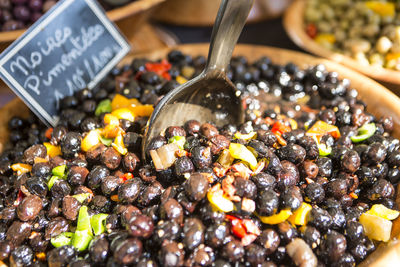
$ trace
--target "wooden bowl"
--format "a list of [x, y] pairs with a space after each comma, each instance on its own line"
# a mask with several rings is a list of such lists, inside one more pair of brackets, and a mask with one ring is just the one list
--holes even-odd
[[[164, 23], [185, 26], [212, 26], [213, 24], [221, 1], [213, 0], [168, 0], [161, 5], [155, 12], [153, 18]], [[253, 23], [268, 19], [279, 17], [292, 0], [282, 0], [278, 1], [274, 0], [255, 0], [254, 6], [250, 12], [248, 20], [249, 23]]]
[[[139, 26], [148, 18], [152, 10], [159, 4], [166, 0], [138, 0], [131, 3], [121, 7], [108, 11], [107, 14], [110, 20], [114, 21], [120, 29], [126, 36], [131, 41], [132, 36], [137, 28]], [[25, 29], [7, 32], [0, 32], [0, 51], [3, 51], [10, 43], [14, 41], [25, 32]]]
[[[400, 99], [391, 92], [381, 85], [357, 72], [334, 62], [324, 59], [317, 58], [312, 56], [297, 52], [274, 48], [261, 46], [245, 45], [237, 45], [234, 54], [246, 56], [250, 61], [254, 61], [262, 56], [269, 56], [273, 62], [279, 64], [285, 64], [289, 62], [293, 62], [303, 69], [317, 64], [324, 64], [328, 70], [338, 72], [340, 78], [347, 78], [351, 80], [352, 87], [358, 90], [360, 98], [368, 104], [368, 111], [377, 116], [390, 115], [394, 117], [394, 130], [393, 134], [396, 138], [400, 138]], [[385, 266], [400, 266], [400, 242], [397, 242], [397, 237], [400, 236], [400, 217], [394, 222], [392, 234], [394, 235], [394, 240], [384, 245], [382, 245], [373, 253], [359, 266], [372, 266], [376, 267]], [[7, 120], [14, 115], [28, 115], [28, 109], [19, 99], [15, 99], [0, 110], [0, 116], [2, 119], [0, 122], [0, 146], [8, 141]], [[201, 55], [207, 56], [208, 52], [208, 44], [192, 44], [174, 47], [186, 53], [190, 54], [194, 56]], [[146, 57], [154, 60], [164, 58], [171, 49], [164, 49], [156, 50], [150, 53], [127, 56], [120, 64], [126, 64], [131, 62], [132, 58], [137, 57]]]
[[304, 20], [304, 13], [306, 1], [304, 0], [295, 0], [286, 11], [284, 15], [284, 28], [292, 40], [300, 47], [309, 52], [345, 65], [362, 73], [374, 79], [393, 84], [400, 85], [400, 71], [398, 71], [382, 68], [371, 66], [366, 66], [362, 65], [352, 58], [339, 53], [334, 52], [321, 46], [306, 34]]

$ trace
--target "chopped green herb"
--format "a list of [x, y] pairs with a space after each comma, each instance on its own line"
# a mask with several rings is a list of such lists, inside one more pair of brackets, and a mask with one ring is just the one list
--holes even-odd
[[98, 116], [102, 114], [103, 113], [110, 113], [112, 110], [111, 101], [108, 99], [104, 99], [106, 100], [102, 100], [98, 105], [95, 111], [95, 115]]
[[74, 234], [75, 233], [69, 232], [65, 232], [60, 234], [55, 237], [52, 237], [51, 240], [50, 239], [52, 245], [57, 248], [60, 247], [71, 244], [71, 240]]
[[106, 225], [106, 220], [108, 216], [108, 214], [100, 213], [99, 214], [93, 215], [91, 218], [91, 224], [93, 231], [95, 235], [99, 235], [105, 232], [106, 230], [105, 223]]
[[103, 138], [105, 137], [100, 136], [100, 141], [106, 146], [111, 146], [111, 145], [113, 141], [113, 139]]
[[169, 138], [168, 143], [173, 143], [177, 144], [179, 148], [183, 150], [186, 142], [186, 138], [183, 136], [176, 136]]
[[89, 193], [83, 193], [75, 195], [71, 196], [78, 200], [81, 204], [87, 199], [89, 198], [91, 194]]
[[58, 166], [52, 169], [52, 174], [56, 176], [63, 177], [65, 174], [66, 169], [66, 165], [61, 165], [59, 166]]
[[373, 123], [364, 124], [364, 125], [358, 129], [358, 134], [350, 137], [352, 141], [352, 142], [356, 143], [361, 142], [368, 139], [369, 138], [375, 133], [376, 129], [376, 127], [374, 123]]

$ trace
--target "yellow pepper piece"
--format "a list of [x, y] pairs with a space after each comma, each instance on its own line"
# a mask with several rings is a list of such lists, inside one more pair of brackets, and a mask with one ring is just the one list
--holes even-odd
[[176, 81], [180, 84], [183, 84], [187, 82], [187, 79], [182, 76], [180, 76], [180, 75], [176, 77]]
[[237, 143], [231, 143], [229, 147], [229, 151], [231, 155], [233, 158], [241, 160], [247, 162], [253, 170], [257, 167], [257, 160], [256, 158], [251, 151], [247, 149], [244, 145]]
[[119, 120], [117, 116], [116, 118], [116, 116], [109, 113], [104, 116], [104, 123], [108, 125], [114, 125], [118, 126], [119, 124]]
[[11, 165], [11, 168], [12, 170], [17, 172], [18, 174], [19, 175], [25, 173], [30, 172], [32, 168], [32, 166], [28, 164], [18, 163]]
[[234, 135], [235, 139], [240, 139], [248, 141], [247, 140], [258, 138], [257, 137], [257, 133], [255, 132], [251, 132], [247, 134], [243, 134], [239, 132], [236, 132]]
[[120, 108], [126, 108], [128, 107], [141, 105], [139, 101], [136, 99], [129, 99], [124, 96], [120, 95], [121, 94], [116, 94], [111, 103], [111, 106], [113, 111]]
[[359, 221], [363, 226], [365, 233], [369, 238], [374, 240], [387, 242], [390, 238], [392, 226], [392, 222], [390, 221], [374, 215], [366, 214], [368, 213], [364, 213], [360, 216]]
[[47, 154], [49, 157], [53, 157], [58, 156], [62, 154], [60, 146], [55, 146], [48, 142], [44, 142], [43, 144], [46, 148], [47, 150]]
[[115, 110], [112, 113], [110, 113], [119, 119], [124, 119], [133, 122], [135, 118], [135, 116], [131, 110], [127, 108], [120, 108]]
[[128, 154], [127, 153], [128, 151], [123, 142], [123, 137], [121, 133], [119, 133], [116, 137], [113, 143], [111, 144], [114, 149], [122, 155]]
[[327, 42], [331, 44], [335, 43], [336, 40], [335, 35], [326, 33], [320, 33], [322, 34], [318, 34], [315, 38], [315, 41], [318, 43], [322, 43]]
[[207, 197], [212, 206], [220, 211], [226, 212], [230, 212], [234, 210], [234, 206], [233, 202], [225, 197], [224, 197], [222, 189], [220, 188], [221, 186], [222, 185], [218, 184], [212, 188], [208, 190], [207, 195]]
[[310, 204], [303, 202], [299, 208], [295, 211], [294, 212], [288, 219], [289, 222], [295, 225], [306, 225], [307, 222], [306, 217], [307, 219], [307, 214], [312, 210], [312, 206]]
[[394, 60], [400, 60], [400, 52], [398, 53], [389, 53], [386, 55], [386, 59], [387, 61]]
[[312, 126], [306, 133], [306, 135], [317, 138], [317, 143], [319, 143], [319, 138], [320, 138], [326, 134], [329, 134], [336, 139], [340, 137], [340, 132], [338, 128], [338, 127], [335, 126], [327, 123], [323, 121], [316, 121]]
[[106, 127], [102, 130], [102, 134], [104, 138], [109, 138], [107, 139], [114, 138], [123, 130], [119, 127], [120, 126], [114, 125], [108, 124], [110, 125], [106, 125]]
[[99, 144], [100, 142], [100, 131], [96, 129], [97, 130], [91, 130], [83, 139], [81, 143], [81, 147], [82, 151], [86, 152], [93, 147]]
[[154, 109], [153, 105], [142, 105], [138, 106], [132, 107], [129, 108], [132, 112], [135, 117], [150, 117]]
[[365, 4], [367, 7], [376, 13], [381, 16], [388, 16], [393, 17], [395, 14], [395, 3], [386, 2], [374, 1], [369, 1], [365, 2]]
[[293, 213], [289, 210], [286, 209], [282, 210], [277, 214], [276, 214], [269, 216], [258, 216], [260, 219], [262, 223], [271, 225], [278, 224], [287, 220], [292, 214]]
[[389, 220], [393, 220], [397, 218], [399, 216], [400, 212], [395, 210], [390, 209], [381, 204], [374, 204], [369, 211], [366, 212], [366, 214], [377, 216], [384, 219]]
[[234, 160], [234, 159], [230, 154], [228, 149], [224, 149], [221, 153], [217, 161], [219, 163], [225, 168], [229, 168], [232, 164]]

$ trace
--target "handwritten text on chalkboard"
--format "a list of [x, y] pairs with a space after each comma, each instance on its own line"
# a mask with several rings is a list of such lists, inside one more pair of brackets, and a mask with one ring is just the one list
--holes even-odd
[[0, 56], [0, 75], [9, 85], [31, 108], [36, 114], [50, 124], [55, 125], [58, 119], [57, 113], [60, 99], [67, 95], [71, 95], [76, 91], [85, 87], [92, 88], [108, 73], [129, 50], [129, 45], [114, 26], [106, 17], [104, 13], [93, 0], [76, 1], [72, 0], [64, 0], [32, 26], [29, 30]]

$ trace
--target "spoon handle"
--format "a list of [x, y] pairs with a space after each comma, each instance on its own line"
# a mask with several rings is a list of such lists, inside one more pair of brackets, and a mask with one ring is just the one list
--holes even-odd
[[222, 0], [214, 25], [212, 33], [208, 58], [207, 64], [205, 69], [205, 73], [216, 70], [224, 73], [229, 63], [235, 46], [244, 26], [248, 15], [253, 4], [254, 0]]

